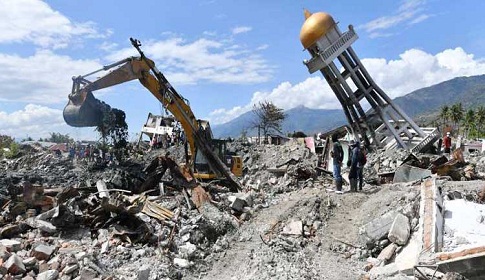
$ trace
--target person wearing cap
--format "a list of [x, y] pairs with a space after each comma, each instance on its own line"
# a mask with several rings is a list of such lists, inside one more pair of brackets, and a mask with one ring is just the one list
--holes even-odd
[[446, 132], [446, 136], [443, 138], [444, 152], [446, 153], [450, 153], [451, 151], [451, 144], [452, 146], [451, 141], [450, 132]]
[[351, 192], [355, 192], [357, 191], [357, 187], [359, 171], [360, 148], [360, 144], [359, 141], [355, 141], [351, 140], [350, 145], [352, 150], [351, 154], [350, 169], [349, 173], [350, 189]]

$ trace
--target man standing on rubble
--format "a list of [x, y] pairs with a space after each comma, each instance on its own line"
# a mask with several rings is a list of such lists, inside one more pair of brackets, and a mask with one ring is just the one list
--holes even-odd
[[355, 142], [351, 139], [350, 144], [352, 151], [349, 155], [351, 158], [349, 175], [350, 187], [350, 191], [352, 192], [356, 192], [357, 190], [357, 184], [359, 172], [360, 150], [360, 145], [359, 141]]
[[344, 193], [342, 191], [342, 184], [341, 167], [343, 159], [344, 154], [343, 153], [343, 149], [340, 142], [339, 142], [337, 134], [333, 134], [332, 137], [333, 147], [331, 153], [331, 155], [333, 159], [333, 172], [334, 182], [336, 189], [336, 193], [340, 194]]
[[450, 132], [448, 132], [450, 131], [446, 132], [446, 135], [443, 140], [444, 150], [445, 153], [450, 153], [451, 151], [451, 141]]

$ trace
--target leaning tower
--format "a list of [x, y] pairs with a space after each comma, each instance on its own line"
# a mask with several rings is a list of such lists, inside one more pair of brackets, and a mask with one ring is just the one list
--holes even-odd
[[406, 149], [412, 149], [411, 142], [416, 137], [421, 144], [413, 147], [419, 150], [432, 143], [435, 137], [430, 137], [408, 116], [395, 104], [373, 80], [351, 46], [358, 38], [351, 24], [348, 31], [341, 32], [331, 15], [323, 12], [311, 13], [305, 9], [305, 20], [300, 33], [300, 40], [303, 46], [311, 55], [311, 59], [303, 61], [311, 74], [318, 71], [323, 75], [336, 96], [342, 107], [355, 139], [361, 139], [368, 145], [379, 147], [384, 147], [390, 142], [395, 139], [397, 146]]

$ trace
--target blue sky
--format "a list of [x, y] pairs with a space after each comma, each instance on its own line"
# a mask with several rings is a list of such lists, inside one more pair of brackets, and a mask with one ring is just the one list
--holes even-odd
[[[34, 138], [45, 137], [51, 132], [67, 133], [76, 139], [97, 138], [92, 128], [73, 128], [66, 125], [61, 116], [72, 85], [71, 77], [88, 73], [110, 63], [136, 54], [129, 41], [130, 36], [139, 39], [147, 56], [153, 59], [179, 93], [188, 99], [196, 116], [216, 124], [226, 122], [251, 109], [253, 104], [267, 99], [285, 110], [302, 105], [312, 108], [340, 108], [338, 101], [321, 76], [317, 74], [310, 75], [301, 61], [310, 57], [300, 45], [299, 32], [304, 20], [303, 9], [330, 13], [343, 31], [351, 23], [360, 37], [352, 46], [373, 77], [389, 96], [394, 97], [459, 76], [467, 76], [485, 74], [485, 25], [481, 14], [485, 9], [485, 1], [456, 1], [420, 0], [398, 1], [381, 0], [299, 1], [224, 1], [216, 0], [194, 1], [172, 1], [150, 0], [130, 1], [0, 0], [0, 134], [7, 134], [20, 139], [30, 136]], [[135, 80], [125, 84], [95, 93], [98, 98], [126, 112], [131, 136], [133, 140], [149, 113], [162, 114], [162, 109], [156, 99]]]

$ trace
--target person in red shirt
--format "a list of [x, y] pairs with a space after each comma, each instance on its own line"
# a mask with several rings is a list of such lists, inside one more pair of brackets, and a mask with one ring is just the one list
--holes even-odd
[[450, 153], [451, 149], [451, 141], [450, 132], [447, 132], [446, 135], [443, 140], [444, 150], [445, 153]]

